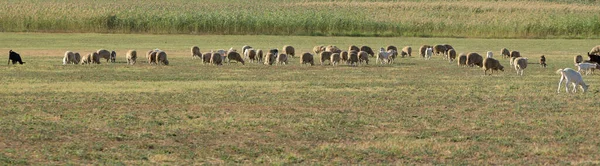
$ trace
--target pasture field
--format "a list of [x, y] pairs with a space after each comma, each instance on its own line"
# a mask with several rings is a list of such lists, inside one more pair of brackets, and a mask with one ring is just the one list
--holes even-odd
[[[26, 65], [0, 65], [0, 165], [77, 164], [137, 165], [246, 164], [299, 164], [304, 165], [361, 164], [468, 164], [477, 165], [600, 164], [600, 129], [599, 104], [600, 77], [598, 73], [583, 78], [590, 87], [588, 93], [566, 94], [563, 87], [560, 94], [556, 93], [559, 76], [555, 72], [557, 68], [572, 67], [573, 55], [584, 54], [600, 40], [532, 39], [466, 39], [444, 38], [346, 37], [177, 35], [0, 33], [0, 52], [5, 55], [12, 49], [22, 55]], [[202, 52], [212, 49], [240, 48], [247, 44], [260, 49], [281, 48], [285, 43], [296, 47], [297, 52], [306, 52], [316, 45], [333, 44], [345, 49], [349, 45], [369, 45], [375, 49], [386, 45], [411, 46], [416, 50], [421, 44], [452, 44], [459, 53], [493, 51], [507, 71], [484, 77], [481, 68], [460, 67], [437, 56], [428, 61], [417, 57], [401, 58], [393, 65], [372, 64], [357, 67], [339, 66], [300, 66], [297, 57], [291, 59], [291, 65], [269, 66], [256, 64], [212, 66], [190, 58], [190, 46], [198, 45]], [[117, 63], [103, 63], [99, 65], [62, 65], [62, 54], [68, 50], [88, 53], [100, 48], [117, 50]], [[533, 63], [543, 54], [548, 58], [548, 69], [531, 63], [523, 76], [517, 76], [506, 60], [499, 57], [501, 47], [518, 50]], [[131, 66], [125, 64], [124, 54], [129, 48], [142, 52], [159, 47], [167, 52], [171, 66], [153, 66], [146, 64], [142, 54], [138, 64]]]
[[178, 34], [273, 35], [334, 36], [394, 36], [417, 37], [462, 37], [497, 38], [600, 38], [600, 1], [592, 0], [514, 0], [500, 1], [478, 0], [418, 0], [396, 1], [348, 0], [337, 1], [323, 0], [255, 0], [251, 1], [241, 0], [133, 0], [125, 1], [103, 0], [5, 0], [0, 2], [0, 32], [40, 32], [129, 33]]

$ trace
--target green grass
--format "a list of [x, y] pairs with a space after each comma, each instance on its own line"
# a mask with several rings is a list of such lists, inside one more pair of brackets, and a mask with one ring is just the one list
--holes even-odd
[[[599, 40], [573, 40], [410, 38], [268, 36], [154, 35], [2, 33], [0, 37], [0, 53], [12, 49], [19, 52], [27, 63], [23, 65], [0, 65], [0, 127], [0, 163], [8, 165], [71, 164], [142, 165], [241, 164], [362, 164], [366, 165], [381, 164], [468, 164], [473, 165], [598, 164], [600, 144], [597, 94], [600, 81], [597, 73], [583, 78], [591, 86], [588, 93], [571, 94], [556, 93], [558, 75], [554, 72], [557, 68], [572, 67], [572, 56], [586, 53]], [[286, 44], [294, 45], [298, 52], [310, 51], [314, 45], [333, 44], [345, 48], [349, 45], [369, 45], [375, 48], [389, 45], [418, 47], [423, 44], [436, 44], [450, 43], [460, 52], [484, 52], [490, 50], [497, 54], [502, 47], [520, 51], [534, 63], [541, 54], [546, 55], [549, 67], [545, 69], [533, 64], [526, 69], [524, 76], [516, 76], [505, 58], [500, 60], [508, 71], [484, 77], [482, 69], [458, 67], [455, 63], [449, 64], [437, 56], [428, 61], [416, 57], [402, 58], [394, 65], [366, 65], [358, 67], [338, 66], [300, 66], [297, 58], [292, 58], [289, 66], [268, 66], [256, 64], [215, 66], [202, 64], [199, 60], [190, 60], [189, 47], [199, 45], [201, 50], [237, 48], [247, 44], [262, 49], [279, 48]], [[118, 63], [94, 65], [61, 65], [62, 54], [67, 50], [87, 53], [100, 48], [116, 50]], [[129, 48], [142, 51], [159, 48], [167, 51], [171, 66], [150, 66], [142, 60], [134, 66], [125, 65], [124, 54]]]
[[231, 0], [221, 1], [210, 0], [196, 1], [179, 0], [167, 1], [147, 0], [125, 1], [100, 0], [96, 1], [82, 0], [70, 1], [60, 0], [46, 1], [36, 0], [0, 1], [0, 32], [39, 32], [126, 33], [228, 35], [276, 35], [331, 36], [392, 36], [415, 37], [461, 37], [496, 38], [600, 38], [600, 4], [596, 1], [489, 1], [479, 0], [457, 1], [420, 0], [408, 1], [324, 1], [320, 0], [310, 1], [276, 1], [272, 0], [246, 1]]

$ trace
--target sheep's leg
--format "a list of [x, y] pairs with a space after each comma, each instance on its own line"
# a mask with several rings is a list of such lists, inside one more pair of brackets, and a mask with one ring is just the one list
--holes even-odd
[[561, 78], [558, 85], [557, 93], [561, 93], [560, 92], [561, 85], [564, 79], [564, 76], [561, 72]]

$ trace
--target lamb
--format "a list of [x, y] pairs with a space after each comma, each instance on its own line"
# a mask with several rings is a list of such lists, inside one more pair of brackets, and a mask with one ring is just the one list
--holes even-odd
[[472, 66], [476, 65], [480, 67], [484, 66], [483, 65], [483, 60], [482, 56], [477, 53], [470, 53], [468, 54], [467, 55], [467, 65], [470, 67], [474, 67]]
[[208, 53], [204, 53], [202, 56], [203, 62], [204, 64], [211, 63], [212, 53], [210, 52], [206, 52]]
[[368, 66], [369, 58], [368, 60], [369, 56], [369, 52], [368, 54], [366, 51], [361, 51], [358, 53], [359, 63], [362, 64], [363, 62], [364, 61]]
[[593, 70], [597, 68], [598, 64], [596, 63], [578, 63], [574, 65], [578, 67], [578, 71], [577, 72], [581, 73], [582, 69], [585, 73], [585, 75], [587, 75], [591, 73], [593, 74]]
[[211, 56], [210, 63], [214, 65], [223, 65], [222, 62], [223, 62], [222, 59], [223, 61], [221, 54], [222, 53], [217, 52], [213, 52]]
[[516, 58], [515, 58], [513, 63], [515, 67], [516, 72], [517, 70], [517, 75], [521, 75], [522, 77], [524, 69], [528, 68], [527, 67], [527, 64], [528, 58], [524, 57], [518, 57]]
[[157, 64], [160, 64], [169, 65], [169, 62], [167, 58], [167, 54], [164, 51], [160, 50], [155, 54], [157, 54], [156, 57]]
[[459, 56], [458, 61], [458, 66], [467, 66], [467, 55], [463, 53], [462, 52]]
[[487, 58], [493, 58], [493, 52], [489, 51], [487, 51]]
[[567, 94], [571, 92], [568, 87], [572, 82], [573, 86], [572, 92], [575, 93], [577, 92], [577, 86], [580, 86], [583, 92], [585, 93], [589, 87], [589, 85], [586, 85], [580, 73], [570, 68], [565, 68], [563, 69], [559, 69], [555, 72], [562, 75], [561, 76], [558, 86], [557, 93], [560, 93], [560, 88], [563, 81], [564, 80], [566, 80], [565, 86]]
[[594, 55], [599, 55], [600, 57], [600, 45], [596, 45], [598, 46], [593, 47], [589, 53], [587, 54]]
[[[456, 59], [456, 51], [453, 49], [449, 49], [446, 54], [447, 54], [447, 55], [449, 62], [451, 62]], [[466, 56], [465, 57], [466, 59]]]
[[13, 65], [17, 63], [17, 62], [22, 65], [22, 64], [26, 63], [22, 61], [20, 54], [18, 54], [18, 53], [11, 50], [9, 50], [9, 55], [8, 64], [12, 63], [11, 62], [11, 60]]
[[84, 65], [85, 64], [91, 64], [92, 62], [92, 54], [88, 54], [83, 56], [82, 57], [80, 61], [80, 64]]
[[365, 52], [372, 57], [376, 56], [375, 55], [374, 51], [370, 48], [372, 47], [366, 46], [361, 46], [360, 49], [360, 51], [364, 51]]
[[277, 59], [276, 62], [277, 60], [277, 64], [284, 65], [288, 64], [288, 59], [287, 54], [279, 54], [276, 59]]
[[[352, 66], [357, 66], [359, 62], [358, 52], [353, 50], [349, 52], [348, 64], [350, 64]], [[367, 54], [367, 58], [368, 60], [368, 56]]]
[[385, 51], [385, 49], [384, 48], [380, 48], [380, 50], [378, 54], [378, 58], [376, 59], [376, 63], [378, 63], [378, 61], [382, 64], [386, 63], [390, 63], [390, 57], [392, 56], [393, 52], [393, 50], [389, 50], [392, 52]]
[[404, 58], [407, 54], [409, 58], [410, 57], [412, 56], [412, 48], [409, 46], [407, 46], [403, 48], [401, 54], [401, 56]]
[[389, 45], [388, 47], [387, 45], [386, 51], [394, 50], [395, 52], [390, 55], [390, 60], [392, 60], [392, 61], [396, 58], [398, 54], [398, 50], [397, 47], [393, 46], [394, 45]]
[[435, 45], [433, 48], [433, 53], [437, 55], [442, 55], [446, 53], [447, 49], [444, 45]]
[[492, 73], [490, 75], [494, 73], [492, 72], [499, 70], [503, 71], [504, 67], [501, 65], [499, 61], [493, 58], [489, 58], [489, 57], [485, 59], [484, 58], [483, 63], [484, 75], [487, 75], [487, 71], [490, 70], [491, 70]]
[[198, 58], [202, 59], [202, 53], [200, 52], [200, 48], [197, 46], [193, 46], [191, 49], [192, 59]]
[[520, 52], [518, 51], [511, 51], [510, 53], [510, 57], [521, 57]]
[[546, 68], [547, 64], [546, 63], [546, 59], [544, 55], [543, 54], [540, 58], [540, 65], [544, 68]]
[[231, 51], [227, 53], [228, 60], [228, 64], [230, 64], [231, 60], [232, 60], [242, 63], [242, 65], [245, 65], [245, 62], [241, 55], [237, 52], [235, 51]]
[[283, 48], [283, 50], [286, 52], [284, 53], [290, 56], [293, 57], [295, 56], [295, 51], [294, 47], [287, 45], [286, 44]]
[[223, 63], [225, 61], [227, 53], [228, 52], [223, 49], [218, 49], [220, 50], [216, 50], [217, 54], [218, 52], [221, 57], [221, 63]]
[[429, 60], [431, 57], [433, 53], [433, 48], [429, 47], [430, 48], [426, 48], [425, 51], [424, 56], [426, 60]]
[[246, 49], [244, 53], [244, 57], [248, 58], [251, 61], [249, 62], [253, 62], [258, 59], [255, 58], [257, 58], [256, 55], [257, 54], [256, 50], [252, 49], [254, 48], [248, 48], [250, 49]]
[[428, 45], [422, 45], [420, 48], [420, 55], [422, 58], [426, 58], [426, 49], [432, 47]]
[[341, 55], [338, 53], [333, 53], [330, 58], [330, 61], [333, 67], [334, 66], [339, 65], [341, 59]]
[[502, 57], [505, 58], [510, 58], [510, 53], [508, 49], [506, 48], [502, 48], [501, 51]]
[[76, 58], [74, 52], [70, 51], [66, 51], [64, 55], [63, 61], [63, 65], [70, 64], [78, 64], [79, 62]]
[[321, 45], [317, 45], [319, 46], [315, 46], [313, 49], [313, 52], [315, 52], [315, 54], [319, 54], [324, 51], [325, 51], [325, 46]]
[[98, 55], [99, 56], [98, 61], [99, 63], [99, 59], [102, 58], [106, 59], [108, 63], [111, 59], [111, 52], [108, 52], [110, 51], [103, 49], [99, 49], [101, 50], [97, 50], [96, 52]]
[[116, 52], [115, 51], [111, 51], [110, 58], [110, 62], [115, 63], [116, 61]]
[[302, 54], [300, 58], [301, 60], [301, 64], [311, 64], [309, 65], [314, 66], [314, 60], [313, 55], [307, 52], [306, 52]]
[[357, 52], [361, 51], [360, 50], [360, 48], [356, 47], [358, 46], [352, 45], [350, 46], [349, 46], [348, 50], [349, 52], [353, 50]]
[[347, 64], [348, 62], [349, 56], [347, 51], [343, 51], [340, 53], [341, 59], [342, 62]]
[[129, 50], [126, 54], [127, 64], [134, 65], [136, 62], [137, 56], [137, 52], [134, 50]]
[[583, 61], [583, 57], [580, 55], [578, 55], [574, 57], [574, 62], [575, 64], [580, 63], [584, 62]]
[[264, 58], [264, 64], [267, 65], [271, 65], [275, 62], [276, 58], [275, 56], [277, 56], [271, 52], [269, 52], [269, 54], [268, 52]]
[[323, 62], [327, 60], [329, 60], [331, 65], [331, 59], [332, 52], [328, 51], [324, 51], [320, 53], [320, 58], [321, 56], [320, 61], [321, 65], [323, 65]]

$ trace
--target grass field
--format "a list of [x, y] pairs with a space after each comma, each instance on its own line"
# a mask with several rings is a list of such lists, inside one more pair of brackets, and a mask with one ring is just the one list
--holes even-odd
[[477, 0], [451, 1], [429, 0], [390, 1], [355, 0], [347, 1], [312, 0], [308, 1], [273, 0], [246, 1], [234, 0], [204, 0], [200, 1], [178, 0], [163, 1], [157, 0], [133, 0], [125, 1], [103, 0], [6, 0], [0, 2], [0, 32], [44, 32], [121, 33], [183, 34], [266, 35], [340, 36], [393, 36], [416, 37], [465, 37], [490, 38], [600, 38], [600, 2], [595, 0], [534, 0], [520, 1], [516, 0], [500, 1]]
[[[203, 164], [368, 164], [467, 164], [476, 165], [599, 164], [600, 152], [598, 100], [600, 81], [597, 73], [583, 78], [590, 86], [589, 92], [576, 94], [556, 93], [559, 76], [554, 71], [559, 68], [572, 67], [572, 56], [588, 52], [600, 40], [574, 40], [410, 38], [249, 36], [78, 34], [2, 33], [0, 37], [0, 52], [6, 55], [10, 48], [23, 55], [25, 65], [0, 65], [0, 127], [0, 165], [76, 164], [139, 165], [157, 164], [178, 165]], [[204, 65], [198, 60], [190, 60], [189, 47], [199, 45], [201, 50], [237, 48], [247, 44], [260, 49], [278, 48], [286, 44], [294, 45], [298, 52], [310, 51], [314, 45], [333, 44], [345, 48], [349, 45], [369, 45], [375, 48], [389, 45], [418, 47], [423, 44], [437, 44], [450, 43], [460, 52], [483, 52], [491, 50], [500, 58], [498, 51], [503, 47], [519, 51], [534, 62], [543, 54], [548, 58], [549, 67], [545, 69], [533, 64], [526, 69], [524, 76], [516, 76], [505, 58], [500, 60], [508, 71], [484, 77], [482, 69], [459, 67], [436, 57], [428, 61], [416, 57], [402, 58], [394, 65], [337, 66], [300, 66], [296, 57], [287, 66], [243, 65], [236, 64], [220, 66]], [[66, 50], [88, 53], [100, 48], [117, 50], [117, 63], [94, 65], [61, 65], [62, 55]], [[151, 66], [143, 62], [132, 66], [125, 65], [124, 53], [129, 49], [142, 51], [158, 48], [168, 51], [171, 66]]]

